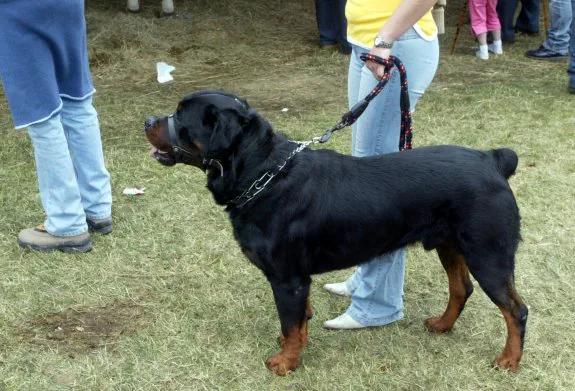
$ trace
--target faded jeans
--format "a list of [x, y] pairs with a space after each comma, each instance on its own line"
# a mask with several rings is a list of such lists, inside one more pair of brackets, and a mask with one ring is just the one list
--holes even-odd
[[[387, 324], [403, 318], [403, 289], [405, 258], [405, 248], [391, 253], [378, 257], [359, 267], [346, 282], [348, 289], [353, 292], [351, 304], [347, 311], [348, 315], [365, 326], [373, 326]], [[401, 118], [400, 105], [400, 86], [399, 73], [396, 69], [390, 80], [380, 94], [375, 98], [353, 126], [352, 135], [352, 154], [359, 157], [384, 154], [398, 151]], [[427, 41], [421, 38], [412, 28], [395, 42], [391, 54], [400, 59], [406, 67], [411, 109], [413, 113], [417, 102], [431, 82], [437, 69], [439, 58], [439, 49], [438, 40]], [[350, 108], [366, 96], [378, 82], [359, 57], [361, 53], [370, 51], [352, 44], [352, 49], [348, 78], [348, 96]]]
[[48, 233], [57, 236], [74, 236], [87, 231], [86, 218], [99, 219], [111, 216], [111, 207], [112, 199], [109, 173], [105, 167], [98, 119], [96, 111], [92, 104], [92, 97], [82, 100], [62, 99], [63, 103], [61, 111], [47, 120], [28, 126], [28, 132], [34, 148], [37, 174], [41, 199], [47, 218], [44, 224]]
[[569, 37], [572, 18], [571, 0], [550, 0], [549, 5], [551, 25], [548, 30], [548, 37], [543, 43], [543, 47], [553, 52], [563, 55], [567, 55], [569, 48], [570, 37]]
[[572, 19], [570, 31], [570, 43], [569, 47], [570, 53], [570, 61], [568, 70], [569, 76], [569, 85], [573, 88], [575, 88], [575, 19], [575, 0], [571, 0], [572, 14]]

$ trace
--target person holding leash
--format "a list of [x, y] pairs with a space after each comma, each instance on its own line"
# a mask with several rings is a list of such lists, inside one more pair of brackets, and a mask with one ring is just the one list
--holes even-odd
[[105, 166], [99, 124], [96, 111], [92, 104], [93, 88], [88, 61], [86, 41], [86, 26], [84, 14], [84, 0], [7, 0], [0, 2], [0, 75], [16, 129], [27, 128], [34, 150], [40, 194], [46, 217], [45, 222], [37, 227], [22, 230], [18, 236], [19, 247], [41, 251], [86, 252], [93, 248], [88, 230], [108, 234], [112, 229], [111, 208], [112, 200], [109, 174]]
[[[439, 48], [436, 26], [430, 13], [435, 0], [347, 0], [346, 15], [348, 23], [347, 38], [352, 47], [348, 78], [348, 99], [350, 108], [370, 93], [384, 74], [385, 66], [372, 61], [363, 62], [359, 57], [364, 51], [387, 60], [391, 54], [403, 62], [407, 73], [411, 112], [432, 81], [437, 69], [439, 60]], [[351, 297], [351, 304], [345, 313], [324, 323], [325, 328], [338, 329], [352, 329], [389, 324], [403, 318], [403, 290], [405, 259], [405, 248], [374, 259], [358, 268], [346, 281], [324, 285], [325, 290], [341, 295]], [[374, 98], [352, 127], [352, 154], [358, 157], [379, 155], [398, 151], [401, 121], [400, 100], [401, 89], [399, 72], [394, 72], [390, 80], [378, 96]]]

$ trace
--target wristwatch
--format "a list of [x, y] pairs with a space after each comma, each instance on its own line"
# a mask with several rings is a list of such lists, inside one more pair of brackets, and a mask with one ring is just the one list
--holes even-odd
[[386, 42], [381, 38], [379, 34], [375, 36], [374, 43], [374, 47], [380, 48], [391, 49], [393, 46], [393, 42], [391, 43]]

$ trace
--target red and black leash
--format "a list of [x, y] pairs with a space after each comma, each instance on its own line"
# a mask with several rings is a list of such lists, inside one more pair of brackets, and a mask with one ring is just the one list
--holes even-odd
[[388, 60], [364, 52], [360, 57], [362, 61], [370, 60], [375, 62], [384, 66], [384, 74], [382, 78], [378, 83], [366, 97], [355, 105], [347, 112], [343, 115], [340, 122], [325, 132], [323, 136], [314, 138], [312, 143], [324, 143], [329, 140], [333, 132], [353, 124], [357, 120], [367, 107], [370, 102], [381, 92], [391, 77], [391, 71], [395, 65], [400, 73], [401, 91], [400, 105], [401, 111], [401, 123], [399, 147], [399, 151], [412, 149], [412, 135], [413, 131], [412, 126], [409, 96], [406, 70], [402, 62], [397, 58], [393, 56], [389, 56]]
[[[248, 203], [267, 187], [270, 182], [280, 173], [292, 158], [311, 144], [324, 143], [329, 140], [333, 132], [353, 124], [368, 106], [369, 102], [377, 96], [389, 81], [393, 67], [396, 66], [400, 72], [401, 90], [401, 98], [400, 102], [401, 112], [401, 124], [399, 148], [400, 152], [412, 148], [412, 131], [411, 116], [406, 72], [405, 67], [397, 57], [390, 56], [388, 60], [365, 53], [359, 57], [364, 61], [371, 60], [377, 62], [385, 67], [383, 76], [376, 86], [363, 100], [359, 102], [343, 115], [341, 121], [333, 127], [325, 132], [323, 136], [314, 138], [310, 141], [300, 142], [295, 142], [297, 145], [283, 163], [278, 165], [275, 170], [266, 171], [261, 177], [257, 179], [245, 190], [238, 196], [228, 202], [228, 207], [241, 208]], [[221, 172], [221, 176], [223, 176], [223, 169], [219, 161], [215, 161], [218, 165]], [[208, 165], [212, 165], [210, 160]]]

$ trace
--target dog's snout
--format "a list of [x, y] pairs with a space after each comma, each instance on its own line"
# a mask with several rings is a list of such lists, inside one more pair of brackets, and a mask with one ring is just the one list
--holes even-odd
[[157, 117], [151, 116], [146, 119], [144, 123], [144, 128], [146, 132], [152, 129], [155, 125], [157, 121]]

